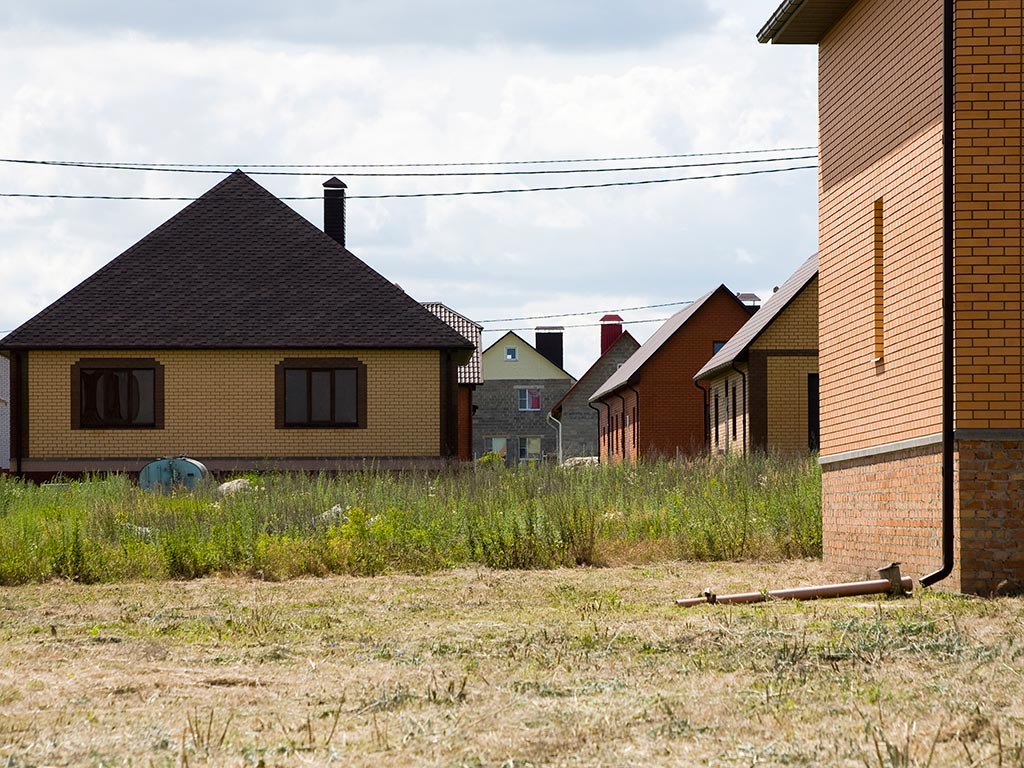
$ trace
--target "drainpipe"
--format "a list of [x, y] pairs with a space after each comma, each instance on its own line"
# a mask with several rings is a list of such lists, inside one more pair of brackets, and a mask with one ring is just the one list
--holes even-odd
[[744, 456], [748, 453], [748, 433], [749, 419], [747, 395], [747, 377], [745, 372], [738, 368], [734, 361], [730, 366], [740, 375], [742, 382], [742, 391], [745, 419], [743, 427], [743, 433], [742, 444]]
[[558, 462], [560, 466], [563, 462], [562, 424], [563, 423], [554, 417], [552, 413], [547, 413], [547, 423], [557, 430]]
[[[588, 402], [588, 407], [589, 407], [597, 412], [599, 421], [598, 422], [599, 429], [598, 432], [598, 454], [599, 462], [600, 464], [601, 452], [601, 442], [600, 421], [600, 417], [601, 413], [598, 407], [592, 403]], [[605, 405], [606, 413], [606, 420], [609, 410], [607, 405], [603, 403], [600, 404]]]
[[944, 0], [943, 71], [944, 94], [943, 123], [943, 211], [942, 348], [943, 352], [942, 375], [942, 566], [937, 570], [920, 578], [921, 585], [927, 587], [948, 577], [954, 566], [954, 327], [954, 231], [953, 227], [954, 207], [954, 120], [955, 75], [954, 70], [955, 17], [955, 0]]
[[707, 388], [701, 386], [699, 382], [694, 381], [694, 386], [700, 390], [703, 396], [704, 416], [704, 447], [706, 452], [710, 452], [710, 426], [709, 403], [709, 393]]
[[638, 390], [631, 384], [627, 383], [627, 388], [631, 390], [635, 396], [636, 408], [636, 417], [633, 422], [634, 446], [634, 454], [636, 459], [639, 460], [639, 434], [640, 400], [640, 395]]

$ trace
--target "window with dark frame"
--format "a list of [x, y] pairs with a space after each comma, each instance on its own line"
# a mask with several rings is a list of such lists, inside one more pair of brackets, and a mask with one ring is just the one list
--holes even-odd
[[147, 358], [85, 358], [75, 363], [71, 370], [71, 429], [163, 429], [163, 366], [153, 359]]
[[720, 438], [719, 431], [720, 426], [719, 413], [719, 395], [716, 391], [714, 398], [714, 428], [715, 446], [717, 450]]
[[737, 439], [737, 390], [736, 383], [732, 381], [731, 388], [731, 405], [732, 409], [731, 413], [732, 423], [732, 439]]
[[362, 428], [366, 426], [366, 366], [354, 358], [313, 358], [309, 359], [286, 359], [278, 364], [276, 376], [276, 422], [278, 428]]

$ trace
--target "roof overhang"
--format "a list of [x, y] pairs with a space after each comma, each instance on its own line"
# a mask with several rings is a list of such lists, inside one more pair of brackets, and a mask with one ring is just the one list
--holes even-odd
[[817, 44], [857, 0], [784, 0], [757, 34], [758, 41], [762, 43], [785, 44]]

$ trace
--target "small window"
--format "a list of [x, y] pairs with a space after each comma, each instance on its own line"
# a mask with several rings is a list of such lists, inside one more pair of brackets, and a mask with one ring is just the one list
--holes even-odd
[[485, 443], [487, 446], [488, 451], [499, 455], [504, 458], [507, 453], [507, 437], [490, 437], [485, 439]]
[[716, 354], [725, 346], [726, 342], [724, 341], [713, 341], [713, 354]]
[[366, 426], [366, 398], [365, 365], [354, 359], [344, 358], [286, 359], [277, 365], [276, 406], [278, 428], [360, 428]]
[[541, 408], [541, 394], [539, 389], [527, 388], [522, 388], [517, 390], [518, 394], [518, 409], [521, 411], [539, 411]]
[[736, 384], [734, 381], [731, 385], [731, 399], [732, 439], [737, 439], [738, 432], [737, 427], [737, 391]]
[[82, 359], [72, 366], [71, 398], [72, 410], [72, 429], [163, 429], [163, 366], [152, 359], [98, 359]]
[[716, 391], [714, 398], [714, 436], [716, 450], [720, 440], [720, 430], [719, 394]]
[[517, 347], [513, 346], [505, 347], [504, 354], [504, 360], [510, 362], [514, 362], [518, 360], [518, 351]]
[[519, 460], [523, 462], [540, 460], [541, 456], [541, 437], [519, 437]]

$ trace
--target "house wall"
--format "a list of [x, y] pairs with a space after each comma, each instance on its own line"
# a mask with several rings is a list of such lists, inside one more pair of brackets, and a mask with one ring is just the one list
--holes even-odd
[[[475, 390], [474, 401], [477, 407], [474, 423], [475, 452], [478, 457], [490, 450], [490, 437], [503, 437], [508, 440], [506, 459], [510, 465], [518, 461], [518, 446], [520, 437], [540, 437], [542, 456], [557, 456], [557, 432], [547, 420], [547, 415], [555, 403], [562, 398], [574, 381], [570, 378], [554, 379], [507, 379], [487, 380]], [[539, 389], [541, 397], [540, 409], [536, 411], [519, 411], [518, 406], [518, 391], [524, 388]]]
[[[941, 4], [916, 0], [901, 3], [861, 0], [821, 43], [821, 329], [824, 550], [826, 560], [855, 569], [899, 559], [913, 576], [931, 572], [941, 563], [940, 339], [941, 199]], [[939, 587], [979, 593], [1024, 585], [1024, 534], [1019, 497], [1024, 459], [1022, 249], [1022, 68], [1022, 0], [999, 3], [959, 0], [956, 5], [955, 186], [954, 207], [955, 301], [955, 427], [954, 506], [956, 517], [955, 571]], [[873, 312], [872, 257], [875, 234], [872, 198], [882, 198], [884, 356], [872, 366], [862, 362], [872, 343]]]
[[473, 393], [476, 385], [460, 385], [458, 389], [458, 456], [461, 461], [471, 461], [473, 457]]
[[[703, 382], [709, 392], [709, 448], [712, 453], [721, 453], [744, 454], [749, 448], [749, 409], [747, 404], [749, 389], [740, 373], [731, 370]], [[716, 396], [719, 404], [716, 431], [715, 404]], [[746, 365], [738, 363], [737, 368], [746, 373]], [[734, 391], [736, 407], [734, 413], [733, 404]]]
[[589, 399], [596, 389], [614, 373], [640, 346], [630, 335], [622, 335], [608, 351], [584, 376], [562, 404], [562, 433], [564, 458], [599, 455], [599, 412], [589, 406]]
[[621, 389], [616, 393], [605, 398], [600, 406], [599, 429], [599, 451], [600, 461], [610, 463], [635, 462], [642, 454], [640, 447], [641, 433], [639, 423], [639, 413], [637, 392], [630, 389]]
[[10, 427], [11, 423], [10, 391], [10, 364], [7, 358], [0, 357], [0, 471], [9, 469], [10, 465], [11, 435]]
[[[440, 359], [437, 350], [266, 351], [262, 350], [193, 351], [150, 350], [112, 353], [101, 351], [33, 351], [28, 354], [29, 459], [25, 471], [42, 471], [67, 459], [77, 460], [126, 458], [150, 460], [159, 456], [188, 454], [216, 468], [258, 466], [261, 461], [276, 458], [324, 459], [353, 457], [390, 458], [436, 458], [440, 456]], [[128, 357], [154, 358], [164, 366], [165, 405], [163, 430], [71, 430], [70, 369], [79, 358]], [[367, 366], [367, 427], [363, 429], [275, 429], [275, 365], [285, 357], [356, 357]]]

